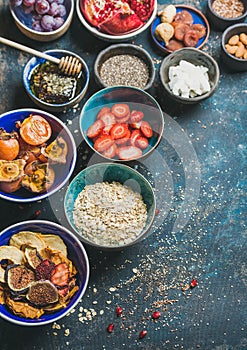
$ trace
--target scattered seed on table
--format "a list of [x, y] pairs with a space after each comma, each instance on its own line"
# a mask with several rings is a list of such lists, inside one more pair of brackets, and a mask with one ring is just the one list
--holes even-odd
[[99, 74], [106, 86], [122, 85], [126, 86], [130, 86], [140, 88], [144, 88], [148, 81], [149, 77], [149, 71], [148, 67], [144, 61], [140, 58], [134, 55], [117, 55], [111, 57], [104, 62], [101, 67]]

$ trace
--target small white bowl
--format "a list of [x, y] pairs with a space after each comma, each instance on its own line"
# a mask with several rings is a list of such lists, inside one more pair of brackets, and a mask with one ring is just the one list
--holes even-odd
[[143, 32], [150, 26], [154, 19], [156, 15], [157, 9], [157, 0], [154, 0], [154, 6], [153, 11], [150, 17], [145, 24], [140, 28], [135, 31], [126, 34], [120, 35], [112, 35], [101, 32], [95, 27], [94, 27], [87, 22], [82, 13], [80, 6], [80, 1], [82, 0], [77, 0], [76, 5], [76, 10], [80, 21], [87, 30], [93, 35], [105, 41], [114, 42], [118, 42], [130, 40], [134, 37], [142, 33]]
[[61, 37], [67, 31], [70, 26], [73, 17], [74, 9], [74, 0], [64, 0], [64, 5], [66, 9], [65, 21], [58, 29], [50, 31], [43, 31], [43, 32], [32, 29], [32, 13], [26, 13], [22, 10], [21, 6], [14, 6], [12, 1], [10, 1], [10, 11], [16, 25], [21, 32], [28, 37], [34, 40], [43, 42], [47, 42], [52, 41]]

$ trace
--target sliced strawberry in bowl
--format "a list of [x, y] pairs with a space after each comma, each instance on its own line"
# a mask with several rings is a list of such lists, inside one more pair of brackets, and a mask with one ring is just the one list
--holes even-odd
[[118, 145], [122, 145], [126, 144], [129, 140], [131, 135], [131, 131], [129, 129], [127, 133], [123, 138], [117, 139], [116, 138], [115, 143]]
[[136, 145], [137, 146], [141, 148], [142, 149], [146, 149], [148, 147], [149, 143], [148, 139], [146, 137], [138, 136], [135, 143]]
[[96, 120], [88, 129], [87, 132], [87, 136], [92, 139], [100, 135], [100, 134], [105, 126], [104, 122], [100, 119]]
[[117, 147], [116, 143], [113, 143], [109, 148], [102, 152], [102, 155], [107, 158], [111, 158], [115, 157], [115, 156], [117, 153]]
[[110, 131], [110, 134], [111, 136], [114, 140], [123, 138], [124, 137], [127, 135], [129, 128], [128, 130], [128, 125], [123, 123], [121, 124], [120, 123], [113, 125], [113, 126]]
[[102, 108], [101, 108], [96, 117], [96, 119], [100, 119], [102, 115], [103, 115], [108, 112], [111, 112], [111, 108], [109, 107], [104, 107]]
[[96, 151], [101, 152], [102, 152], [106, 150], [115, 143], [111, 136], [103, 135], [96, 139], [95, 144], [94, 142], [94, 147]]
[[141, 131], [145, 137], [150, 138], [152, 137], [153, 133], [153, 131], [151, 125], [146, 121], [142, 121], [141, 126]]
[[139, 147], [133, 146], [123, 146], [118, 148], [118, 153], [119, 159], [124, 160], [131, 160], [136, 159], [142, 156], [142, 151]]
[[132, 123], [136, 123], [140, 122], [143, 118], [144, 117], [144, 113], [141, 111], [133, 110], [130, 115], [130, 122]]
[[128, 105], [126, 104], [121, 103], [117, 103], [112, 106], [111, 111], [115, 116], [117, 118], [125, 118], [130, 115], [130, 109]]
[[135, 146], [137, 138], [141, 136], [141, 131], [138, 129], [134, 130], [133, 130], [130, 137], [130, 144], [133, 146]]

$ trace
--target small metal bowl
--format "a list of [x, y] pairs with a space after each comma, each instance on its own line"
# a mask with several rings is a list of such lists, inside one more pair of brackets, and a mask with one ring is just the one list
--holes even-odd
[[65, 111], [71, 108], [80, 102], [84, 96], [88, 88], [89, 80], [89, 70], [87, 65], [85, 61], [81, 57], [76, 54], [69, 51], [56, 49], [54, 50], [49, 50], [44, 52], [56, 58], [61, 58], [67, 56], [72, 56], [78, 58], [82, 65], [82, 72], [80, 77], [82, 84], [79, 91], [75, 95], [75, 96], [68, 101], [63, 103], [49, 103], [37, 97], [33, 91], [31, 87], [31, 81], [32, 73], [39, 65], [43, 64], [46, 60], [38, 57], [34, 57], [29, 60], [24, 68], [23, 73], [23, 81], [24, 87], [28, 95], [35, 104], [44, 109], [53, 112], [60, 112]]
[[219, 16], [214, 10], [213, 11], [212, 5], [215, 0], [208, 0], [207, 5], [207, 16], [211, 24], [221, 31], [223, 31], [228, 27], [238, 23], [244, 22], [246, 17], [247, 17], [247, 0], [241, 0], [244, 6], [244, 11], [242, 15], [238, 17], [234, 18], [228, 18]]
[[[208, 54], [200, 50], [193, 48], [183, 48], [176, 51], [167, 56], [162, 62], [160, 69], [160, 77], [165, 93], [171, 98], [177, 102], [184, 104], [194, 104], [202, 101], [210, 97], [214, 93], [218, 86], [219, 80], [219, 68], [217, 62]], [[177, 66], [181, 60], [184, 60], [191, 63], [196, 66], [203, 66], [208, 68], [208, 72], [210, 87], [211, 87], [210, 91], [198, 96], [194, 97], [184, 97], [176, 95], [173, 93], [169, 86], [169, 68], [172, 66]], [[196, 80], [196, 77], [192, 78]]]
[[63, 5], [65, 6], [66, 12], [65, 16], [63, 16], [64, 22], [59, 28], [54, 30], [48, 31], [42, 31], [33, 29], [32, 25], [34, 20], [35, 13], [32, 7], [28, 8], [21, 4], [20, 6], [15, 6], [14, 0], [10, 0], [10, 11], [16, 25], [21, 32], [28, 37], [34, 40], [43, 42], [47, 42], [52, 41], [61, 37], [69, 28], [72, 21], [74, 10], [74, 0], [64, 0]]
[[[96, 58], [94, 65], [94, 73], [95, 79], [97, 83], [101, 88], [105, 88], [111, 85], [107, 85], [101, 77], [101, 68], [104, 62], [105, 62], [110, 58], [114, 56], [121, 55], [129, 55], [137, 57], [142, 60], [147, 67], [148, 68], [149, 76], [148, 80], [145, 86], [139, 87], [141, 86], [133, 86], [138, 87], [144, 89], [142, 90], [147, 90], [151, 88], [155, 78], [155, 69], [153, 61], [149, 53], [144, 49], [136, 45], [128, 44], [115, 44], [117, 45], [112, 45], [101, 51]], [[128, 86], [129, 84], [127, 81], [126, 84], [120, 84]]]
[[[228, 42], [231, 37], [235, 35], [239, 35], [244, 32], [247, 36], [247, 23], [240, 23], [229, 27], [223, 33], [221, 43], [221, 58], [222, 60], [227, 66], [231, 71], [247, 71], [247, 59], [241, 58], [237, 58], [235, 55], [231, 54], [227, 51], [225, 46]], [[245, 48], [247, 48], [247, 45], [245, 45]]]
[[[113, 163], [99, 163], [87, 167], [75, 176], [69, 186], [65, 195], [64, 204], [65, 213], [68, 221], [73, 230], [76, 232], [78, 238], [83, 242], [99, 249], [113, 251], [119, 250], [133, 245], [134, 244], [138, 243], [147, 237], [155, 216], [156, 202], [155, 195], [152, 186], [146, 178], [137, 171], [126, 165]], [[92, 239], [79, 228], [76, 226], [73, 215], [75, 202], [79, 194], [87, 185], [90, 185], [105, 182], [111, 183], [114, 182], [118, 182], [123, 185], [129, 187], [135, 192], [140, 193], [147, 209], [147, 218], [145, 226], [138, 236], [130, 241], [126, 242], [123, 238], [119, 237], [119, 240], [108, 244], [101, 242], [99, 238]], [[119, 199], [114, 202], [121, 204], [121, 199]], [[105, 203], [109, 205], [111, 203]]]

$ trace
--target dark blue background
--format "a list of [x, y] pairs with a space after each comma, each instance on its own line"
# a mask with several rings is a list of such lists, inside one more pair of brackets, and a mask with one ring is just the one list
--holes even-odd
[[[176, 129], [185, 134], [195, 150], [200, 166], [200, 189], [198, 201], [193, 204], [193, 212], [185, 227], [179, 232], [171, 233], [174, 223], [182, 204], [187, 180], [182, 160], [175, 146], [169, 143], [169, 130], [153, 156], [144, 164], [131, 164], [147, 175], [154, 186], [164, 177], [173, 181], [173, 189], [167, 188], [158, 192], [160, 209], [152, 235], [137, 245], [122, 252], [111, 254], [86, 247], [91, 265], [91, 276], [88, 290], [75, 312], [61, 320], [57, 330], [51, 325], [35, 328], [15, 326], [0, 319], [0, 346], [1, 350], [54, 349], [92, 350], [107, 349], [165, 349], [242, 350], [247, 349], [246, 324], [246, 235], [246, 149], [247, 73], [232, 73], [220, 62], [220, 45], [222, 33], [212, 27], [208, 43], [202, 48], [218, 61], [220, 69], [220, 80], [218, 89], [212, 97], [202, 103], [191, 106], [179, 105], [168, 99], [163, 93], [158, 72], [163, 55], [154, 45], [148, 30], [132, 41], [148, 50], [155, 60], [156, 72], [155, 84], [150, 92], [159, 102], [164, 112], [172, 117]], [[9, 14], [8, 1], [4, 0], [0, 2], [0, 35], [43, 51], [55, 48], [69, 49], [82, 56], [89, 65], [91, 76], [89, 89], [79, 107], [59, 116], [72, 131], [78, 146], [78, 159], [74, 175], [86, 166], [92, 155], [87, 146], [81, 139], [78, 122], [81, 107], [92, 93], [98, 90], [93, 78], [93, 64], [98, 51], [110, 45], [91, 36], [81, 25], [75, 12], [71, 28], [63, 37], [51, 43], [37, 43], [21, 34]], [[35, 106], [26, 95], [22, 83], [22, 70], [29, 56], [14, 49], [0, 45], [0, 114], [12, 109]], [[63, 190], [52, 197], [32, 204], [20, 205], [0, 200], [0, 229], [4, 228], [13, 223], [35, 217], [35, 210], [42, 210], [38, 218], [52, 220], [66, 225], [63, 208]], [[191, 5], [206, 13], [206, 1], [179, 1], [175, 3]], [[93, 309], [98, 313], [82, 323], [78, 320], [84, 309]], [[197, 278], [198, 286], [183, 293], [182, 287], [193, 278]], [[150, 317], [156, 306], [160, 304], [161, 317], [155, 322]], [[125, 310], [122, 318], [117, 318], [115, 311], [117, 304]], [[143, 340], [138, 339], [139, 332], [144, 328], [149, 332]], [[112, 321], [115, 325], [114, 332], [108, 335], [106, 328]], [[65, 329], [70, 329], [70, 334], [66, 337]], [[155, 161], [156, 157], [164, 162]], [[168, 300], [177, 300], [172, 303]]]

